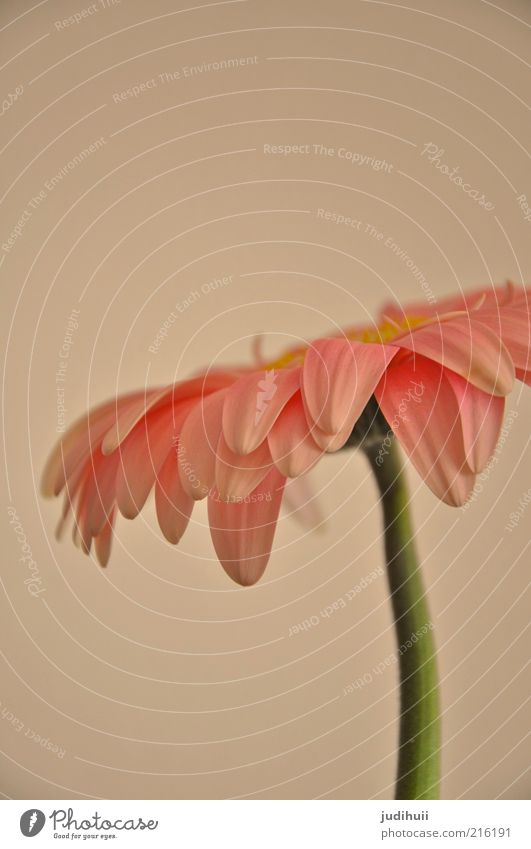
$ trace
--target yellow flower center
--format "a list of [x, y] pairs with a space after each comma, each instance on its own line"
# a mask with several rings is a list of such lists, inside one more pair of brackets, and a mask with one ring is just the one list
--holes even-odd
[[353, 328], [345, 331], [346, 338], [352, 341], [358, 341], [368, 343], [386, 343], [410, 329], [420, 325], [426, 320], [424, 316], [406, 316], [401, 321], [390, 320], [386, 318], [378, 325], [360, 328]]
[[[386, 318], [378, 325], [353, 328], [346, 329], [343, 333], [334, 338], [345, 338], [351, 341], [357, 341], [365, 343], [389, 343], [395, 338], [408, 330], [421, 325], [426, 319], [422, 316], [408, 316], [399, 321], [392, 321]], [[302, 365], [308, 345], [288, 351], [279, 358], [267, 364], [264, 369], [269, 370]]]

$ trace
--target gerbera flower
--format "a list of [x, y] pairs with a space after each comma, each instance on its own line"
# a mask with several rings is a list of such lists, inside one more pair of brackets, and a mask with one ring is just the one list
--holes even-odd
[[207, 497], [210, 529], [217, 556], [227, 573], [240, 584], [253, 584], [261, 577], [269, 558], [286, 479], [304, 475], [325, 453], [337, 451], [348, 444], [364, 410], [376, 409], [390, 426], [388, 436], [379, 435], [376, 462], [385, 462], [386, 442], [393, 433], [434, 494], [450, 505], [463, 505], [474, 485], [475, 475], [482, 470], [494, 450], [503, 418], [505, 396], [511, 391], [515, 377], [530, 384], [530, 323], [528, 291], [508, 285], [505, 289], [485, 290], [450, 298], [431, 308], [422, 302], [404, 311], [395, 305], [386, 307], [375, 326], [347, 329], [340, 335], [316, 340], [256, 369], [210, 371], [166, 388], [125, 395], [99, 406], [69, 429], [50, 457], [43, 476], [43, 492], [55, 496], [65, 489], [65, 500], [58, 532], [60, 536], [71, 507], [75, 515], [73, 539], [88, 554], [93, 540], [100, 564], [107, 565], [117, 511], [129, 519], [138, 515], [154, 487], [158, 523], [167, 541], [177, 544], [187, 526], [195, 501]]

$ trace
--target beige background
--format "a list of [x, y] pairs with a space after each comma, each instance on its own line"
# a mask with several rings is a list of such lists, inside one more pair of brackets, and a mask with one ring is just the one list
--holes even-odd
[[[135, 523], [120, 520], [111, 566], [105, 571], [53, 535], [60, 504], [42, 502], [37, 486], [46, 456], [57, 436], [56, 371], [71, 309], [81, 311], [68, 362], [65, 394], [69, 424], [90, 404], [138, 386], [169, 383], [211, 362], [249, 361], [251, 338], [264, 331], [266, 352], [275, 355], [286, 344], [366, 319], [387, 298], [422, 300], [426, 295], [405, 262], [384, 245], [389, 236], [414, 260], [437, 299], [458, 288], [529, 279], [529, 227], [516, 198], [531, 191], [528, 174], [529, 6], [527, 2], [404, 3], [283, 0], [176, 4], [165, 0], [101, 4], [2, 0], [2, 92], [23, 91], [2, 115], [2, 244], [28, 208], [31, 213], [8, 252], [2, 247], [2, 328], [5, 332], [3, 499], [1, 792], [14, 798], [117, 797], [385, 798], [392, 796], [397, 726], [396, 665], [377, 675], [373, 669], [393, 656], [394, 644], [385, 580], [380, 577], [329, 618], [320, 614], [383, 562], [376, 493], [362, 456], [345, 453], [323, 461], [309, 478], [326, 523], [310, 534], [292, 517], [282, 517], [268, 571], [256, 588], [242, 590], [231, 584], [215, 560], [201, 504], [178, 550], [159, 538], [151, 503]], [[530, 512], [509, 532], [505, 527], [530, 484], [526, 454], [531, 398], [519, 385], [507, 405], [517, 413], [495, 465], [468, 511], [441, 505], [410, 470], [414, 512], [439, 649], [444, 714], [443, 793], [448, 798], [520, 798], [529, 795], [525, 664], [528, 658], [527, 544]], [[476, 204], [421, 155], [429, 142], [445, 150], [440, 160], [459, 172], [495, 206], [490, 212]], [[29, 576], [6, 510], [16, 509], [46, 590], [34, 599], [23, 582]], [[335, 154], [266, 155], [264, 145], [325, 145]], [[184, 67], [257, 56], [252, 63], [185, 76]], [[45, 185], [81, 151], [103, 136], [103, 142], [50, 190]], [[359, 230], [319, 219], [319, 207], [363, 221]], [[392, 165], [380, 171], [339, 157], [342, 148]], [[178, 317], [156, 355], [148, 350], [165, 319], [177, 309]], [[120, 102], [112, 96], [154, 78], [156, 84]], [[189, 299], [205, 282], [232, 275], [228, 284]], [[291, 638], [288, 630], [310, 616], [320, 624]], [[342, 689], [363, 675], [370, 682], [346, 697]], [[55, 23], [84, 8], [87, 16], [66, 27]], [[34, 733], [65, 751], [62, 757], [40, 746]], [[162, 84], [159, 74], [181, 74]]]

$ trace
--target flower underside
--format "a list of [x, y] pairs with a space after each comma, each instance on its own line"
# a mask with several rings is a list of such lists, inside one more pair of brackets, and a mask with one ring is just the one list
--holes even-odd
[[[394, 434], [415, 469], [436, 496], [451, 506], [463, 505], [473, 490], [476, 475], [485, 468], [496, 446], [504, 415], [505, 400], [516, 379], [531, 384], [529, 290], [510, 286], [447, 298], [436, 306], [418, 304], [405, 311], [395, 304], [388, 305], [373, 326], [355, 327], [290, 350], [277, 359], [248, 368], [207, 369], [198, 376], [166, 387], [130, 393], [102, 404], [70, 427], [53, 451], [42, 477], [45, 495], [65, 494], [60, 533], [69, 515], [74, 514], [73, 540], [88, 554], [93, 541], [100, 563], [107, 563], [117, 514], [134, 519], [154, 489], [157, 519], [165, 539], [176, 545], [187, 526], [195, 501], [207, 498], [211, 535], [218, 558], [229, 575], [241, 584], [257, 582], [268, 560], [287, 478], [300, 479], [325, 455], [355, 444], [373, 452], [376, 465], [386, 462], [388, 441]], [[312, 500], [303, 481], [298, 492], [290, 485], [288, 498], [300, 504]]]

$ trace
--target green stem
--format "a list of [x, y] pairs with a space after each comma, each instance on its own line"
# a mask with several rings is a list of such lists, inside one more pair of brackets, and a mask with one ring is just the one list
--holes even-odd
[[391, 594], [397, 643], [399, 648], [400, 696], [400, 739], [395, 799], [438, 799], [440, 741], [438, 685], [435, 651], [430, 616], [420, 570], [417, 564], [413, 532], [408, 508], [409, 496], [398, 448], [393, 438], [389, 452], [383, 455], [372, 445], [366, 445], [365, 452], [376, 478], [380, 493], [383, 512], [388, 582]]

